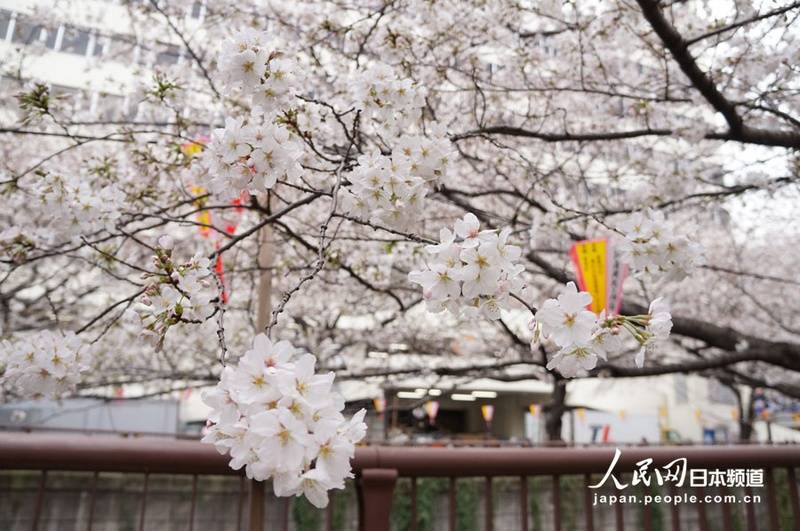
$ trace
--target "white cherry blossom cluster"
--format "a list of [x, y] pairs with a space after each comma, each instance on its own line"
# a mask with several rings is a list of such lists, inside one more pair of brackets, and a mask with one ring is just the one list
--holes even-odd
[[422, 286], [424, 299], [429, 310], [437, 312], [447, 310], [457, 315], [465, 314], [469, 318], [481, 314], [490, 319], [499, 319], [501, 310], [509, 307], [512, 293], [519, 291], [523, 285], [521, 274], [525, 267], [517, 263], [522, 249], [507, 242], [512, 230], [505, 228], [499, 232], [492, 230], [481, 230], [478, 218], [469, 212], [463, 219], [456, 221], [453, 231], [443, 228], [440, 232], [440, 244], [427, 246], [426, 250], [430, 257], [424, 269], [410, 272], [409, 280]]
[[690, 274], [692, 270], [702, 260], [702, 247], [693, 241], [686, 235], [676, 234], [676, 230], [667, 223], [662, 212], [657, 211], [635, 212], [615, 228], [625, 237], [620, 247], [624, 259], [635, 272], [669, 280], [681, 280]]
[[104, 229], [113, 229], [114, 223], [120, 216], [125, 207], [125, 195], [117, 185], [104, 183], [99, 185], [84, 175], [76, 175], [64, 176], [52, 173], [46, 173], [37, 177], [36, 185], [31, 191], [37, 196], [39, 204], [34, 206], [41, 214], [42, 220], [47, 220], [47, 231], [58, 238], [73, 238], [81, 234], [89, 234]]
[[445, 174], [453, 151], [451, 143], [446, 134], [445, 128], [440, 123], [430, 126], [427, 136], [421, 135], [406, 135], [399, 137], [393, 147], [392, 159], [400, 161], [409, 167], [410, 173], [423, 179], [430, 185], [436, 185]]
[[375, 153], [359, 156], [357, 168], [347, 175], [352, 185], [343, 191], [343, 208], [351, 216], [405, 231], [416, 226], [424, 211], [424, 201], [431, 186], [435, 186], [446, 172], [451, 151], [450, 144], [442, 127], [433, 127], [430, 132], [431, 136], [411, 135], [400, 137], [395, 144], [391, 157]]
[[84, 235], [91, 235], [104, 230], [113, 231], [117, 221], [126, 207], [126, 197], [119, 185], [86, 173], [62, 175], [43, 170], [25, 177], [19, 181], [19, 195], [8, 194], [9, 201], [3, 214], [10, 213], [17, 209], [23, 214], [15, 224], [0, 226], [0, 257], [22, 262], [32, 250], [68, 242], [76, 242]]
[[251, 111], [247, 117], [227, 117], [224, 128], [215, 129], [212, 134], [212, 140], [196, 167], [197, 180], [213, 194], [223, 199], [231, 199], [239, 196], [242, 191], [258, 192], [271, 189], [279, 179], [296, 179], [304, 172], [299, 162], [303, 155], [303, 145], [285, 125], [285, 115], [289, 112], [303, 86], [302, 71], [294, 61], [284, 55], [274, 41], [269, 41], [265, 33], [246, 28], [225, 41], [218, 59], [218, 65], [223, 83], [229, 95], [240, 98], [245, 105], [249, 104]]
[[342, 205], [345, 212], [356, 218], [390, 226], [399, 230], [412, 228], [423, 213], [424, 200], [428, 190], [425, 181], [422, 177], [411, 175], [411, 165], [402, 157], [398, 161], [377, 153], [359, 156], [358, 167], [347, 175], [352, 185], [343, 191]]
[[557, 299], [548, 299], [537, 312], [531, 326], [534, 330], [534, 341], [541, 335], [555, 343], [560, 349], [547, 364], [547, 370], [557, 369], [564, 377], [574, 377], [585, 371], [595, 369], [599, 357], [607, 361], [608, 354], [620, 352], [624, 346], [625, 332], [636, 340], [640, 347], [635, 359], [636, 366], [643, 367], [645, 353], [651, 351], [661, 342], [667, 339], [671, 330], [672, 322], [668, 303], [660, 298], [653, 301], [647, 314], [634, 316], [619, 316], [607, 317], [603, 314], [597, 315], [586, 308], [593, 302], [589, 292], [579, 292], [573, 282], [568, 282]]
[[410, 79], [399, 77], [391, 67], [385, 64], [376, 64], [357, 75], [354, 81], [354, 104], [355, 108], [363, 111], [365, 115], [379, 123], [389, 131], [398, 134], [407, 128], [419, 118], [421, 109], [424, 105], [425, 95], [424, 89], [418, 86]]
[[212, 313], [214, 308], [213, 301], [218, 295], [208, 259], [198, 254], [185, 263], [176, 263], [172, 257], [172, 241], [167, 237], [161, 237], [153, 260], [158, 274], [148, 276], [150, 282], [134, 307], [143, 327], [142, 336], [160, 347], [169, 328], [174, 325], [187, 322], [196, 323], [205, 321]]
[[255, 116], [253, 121], [246, 123], [240, 118], [227, 118], [225, 127], [213, 131], [212, 141], [201, 157], [200, 181], [214, 194], [224, 199], [231, 199], [239, 196], [243, 190], [254, 192], [270, 190], [280, 178], [295, 179], [301, 175], [303, 170], [299, 162], [303, 155], [302, 145], [284, 126], [264, 122]]
[[91, 347], [83, 342], [74, 332], [61, 333], [57, 331], [43, 330], [33, 335], [12, 341], [0, 341], [0, 386], [21, 397], [30, 398], [57, 398], [74, 391], [83, 373], [88, 372], [93, 358]]
[[266, 115], [271, 115], [290, 108], [296, 96], [302, 90], [304, 78], [302, 71], [294, 61], [284, 55], [274, 41], [270, 42], [266, 33], [246, 28], [225, 41], [218, 57], [220, 76], [226, 87], [250, 97], [253, 105]]
[[237, 470], [244, 467], [247, 477], [261, 481], [272, 478], [275, 496], [304, 495], [314, 505], [321, 508], [328, 504], [328, 489], [344, 489], [344, 479], [352, 477], [350, 461], [355, 454], [355, 446], [366, 434], [363, 408], [348, 421], [341, 413], [344, 407], [344, 398], [332, 390], [334, 373], [315, 374], [316, 358], [310, 354], [302, 354], [286, 341], [274, 343], [263, 333], [254, 338], [252, 347], [233, 365], [225, 366], [217, 387], [203, 394], [204, 401], [212, 408], [209, 418], [211, 425], [202, 442], [213, 444], [220, 453], [231, 455], [230, 467]]

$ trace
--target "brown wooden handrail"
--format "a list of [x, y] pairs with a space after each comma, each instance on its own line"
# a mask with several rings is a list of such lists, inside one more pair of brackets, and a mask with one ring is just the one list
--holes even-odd
[[[0, 433], [0, 467], [7, 469], [104, 471], [113, 472], [143, 472], [185, 474], [241, 474], [228, 468], [228, 457], [220, 454], [212, 447], [196, 441], [141, 437], [133, 439], [112, 437], [51, 434]], [[356, 473], [364, 469], [380, 468], [397, 470], [400, 477], [463, 477], [601, 473], [607, 469], [615, 450], [611, 447], [593, 448], [428, 448], [371, 446], [357, 449], [353, 467]], [[659, 466], [679, 457], [686, 457], [691, 466], [711, 468], [740, 467], [753, 468], [800, 467], [800, 445], [731, 445], [727, 446], [647, 446], [625, 447], [617, 467], [619, 471], [632, 470], [636, 462], [646, 458], [654, 458], [653, 466]]]

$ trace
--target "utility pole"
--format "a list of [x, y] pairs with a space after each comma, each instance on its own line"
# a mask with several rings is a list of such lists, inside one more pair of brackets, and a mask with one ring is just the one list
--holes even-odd
[[[266, 225], [259, 232], [259, 251], [257, 261], [259, 269], [259, 278], [257, 304], [256, 334], [264, 332], [271, 320], [272, 304], [272, 268], [274, 261], [272, 234], [272, 229], [270, 225]], [[264, 531], [265, 484], [263, 481], [249, 480], [249, 498], [248, 502], [249, 510], [248, 527], [249, 531]]]

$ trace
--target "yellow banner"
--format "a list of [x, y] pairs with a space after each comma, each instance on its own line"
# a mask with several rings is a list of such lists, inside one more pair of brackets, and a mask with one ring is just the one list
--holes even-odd
[[605, 239], [579, 241], [575, 243], [570, 250], [569, 254], [576, 269], [578, 286], [581, 291], [589, 292], [593, 298], [589, 309], [598, 314], [605, 310], [607, 316], [615, 315], [620, 311], [623, 295], [623, 284], [628, 272], [628, 266], [619, 259], [618, 252], [612, 243]]
[[[210, 233], [211, 219], [211, 213], [207, 210], [203, 210], [197, 213], [196, 218], [197, 222], [206, 226], [199, 226], [199, 233], [205, 237], [208, 237]], [[191, 189], [193, 195], [200, 197], [205, 195], [207, 191], [204, 187], [194, 185]], [[202, 208], [205, 203], [205, 199], [199, 199], [194, 202], [194, 205], [198, 208]]]
[[573, 258], [579, 270], [579, 280], [584, 290], [589, 292], [592, 296], [591, 310], [598, 314], [606, 308], [607, 260], [607, 242], [603, 240], [591, 240], [576, 243], [573, 248]]

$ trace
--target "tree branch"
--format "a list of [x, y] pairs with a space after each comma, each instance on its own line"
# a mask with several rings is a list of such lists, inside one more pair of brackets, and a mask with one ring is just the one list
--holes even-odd
[[747, 126], [737, 111], [735, 105], [724, 96], [710, 77], [702, 71], [688, 49], [689, 44], [663, 15], [656, 0], [636, 0], [640, 7], [644, 16], [694, 87], [698, 90], [713, 108], [723, 116], [730, 130], [724, 135], [714, 135], [721, 139], [732, 140], [748, 143], [779, 147], [800, 148], [800, 133], [789, 131], [775, 131]]

